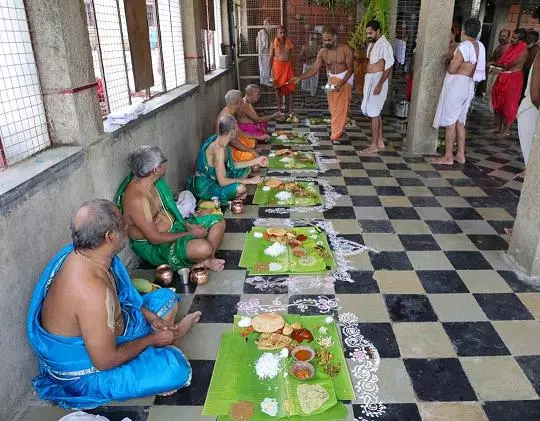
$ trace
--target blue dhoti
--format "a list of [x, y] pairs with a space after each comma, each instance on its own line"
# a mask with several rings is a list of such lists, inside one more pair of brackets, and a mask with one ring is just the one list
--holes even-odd
[[[149, 347], [135, 358], [122, 365], [109, 370], [100, 371], [95, 368], [86, 350], [82, 337], [65, 337], [48, 333], [41, 325], [41, 308], [50, 284], [61, 267], [66, 257], [74, 250], [70, 244], [59, 252], [48, 265], [37, 284], [28, 310], [27, 331], [29, 341], [38, 359], [39, 365], [39, 375], [32, 381], [39, 398], [52, 401], [65, 408], [84, 409], [93, 408], [114, 400], [122, 400], [146, 396], [166, 392], [189, 385], [191, 380], [191, 368], [183, 353], [175, 345], [161, 348]], [[152, 334], [152, 328], [145, 318], [141, 310], [143, 306], [160, 316], [167, 314], [181, 298], [168, 289], [161, 289], [141, 297], [131, 283], [128, 273], [118, 257], [112, 260], [111, 270], [116, 279], [119, 299], [125, 323], [125, 332], [116, 338], [118, 345]]]

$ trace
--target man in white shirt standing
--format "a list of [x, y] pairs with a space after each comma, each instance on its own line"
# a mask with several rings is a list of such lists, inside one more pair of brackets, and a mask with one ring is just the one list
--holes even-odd
[[269, 35], [270, 23], [270, 19], [266, 18], [263, 23], [264, 27], [258, 33], [256, 39], [256, 44], [258, 56], [258, 61], [260, 76], [260, 83], [271, 87], [270, 77], [271, 73], [270, 68], [270, 39]]
[[366, 27], [366, 36], [367, 40], [370, 44], [367, 51], [368, 64], [365, 79], [363, 95], [363, 99], [361, 107], [363, 113], [367, 116], [371, 118], [372, 126], [372, 140], [370, 145], [360, 153], [366, 154], [370, 154], [378, 152], [385, 149], [383, 134], [383, 124], [381, 113], [388, 94], [388, 78], [392, 70], [394, 62], [394, 56], [393, 49], [386, 37], [382, 34], [380, 23], [375, 20], [371, 20]]

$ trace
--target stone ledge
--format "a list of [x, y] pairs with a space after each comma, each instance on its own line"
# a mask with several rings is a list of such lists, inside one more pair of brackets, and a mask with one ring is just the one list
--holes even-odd
[[9, 212], [9, 207], [22, 197], [30, 194], [37, 189], [53, 182], [69, 167], [73, 165], [80, 166], [84, 160], [84, 152], [82, 146], [62, 146], [45, 150], [10, 167], [0, 173], [0, 214], [3, 215]]

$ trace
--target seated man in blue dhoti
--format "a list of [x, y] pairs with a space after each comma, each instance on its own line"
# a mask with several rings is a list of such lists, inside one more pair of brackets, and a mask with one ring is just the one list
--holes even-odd
[[175, 323], [179, 297], [168, 289], [161, 289], [141, 297], [132, 285], [126, 269], [116, 255], [124, 248], [128, 238], [122, 215], [112, 202], [100, 198], [86, 203], [75, 213], [71, 225], [73, 243], [61, 250], [47, 266], [36, 286], [28, 311], [27, 330], [29, 341], [39, 361], [39, 374], [33, 381], [34, 388], [41, 399], [50, 400], [63, 407], [81, 409], [97, 407], [113, 400], [122, 400], [158, 394], [167, 394], [190, 384], [192, 373], [189, 363], [180, 349], [174, 346], [200, 318], [201, 312], [189, 313], [179, 323]]

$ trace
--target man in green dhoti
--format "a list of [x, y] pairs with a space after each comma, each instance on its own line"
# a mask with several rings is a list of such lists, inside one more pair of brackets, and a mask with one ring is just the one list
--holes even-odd
[[247, 178], [250, 172], [250, 167], [256, 165], [266, 167], [268, 163], [267, 157], [261, 156], [251, 160], [234, 163], [229, 143], [238, 136], [238, 129], [236, 119], [230, 115], [223, 115], [218, 120], [218, 133], [207, 138], [204, 142], [198, 154], [196, 162], [196, 174], [189, 177], [186, 182], [186, 189], [190, 190], [197, 198], [208, 200], [216, 196], [223, 202], [246, 197], [246, 185], [251, 184], [256, 185], [261, 182], [261, 176], [256, 176], [251, 178]]
[[195, 263], [201, 263], [210, 270], [223, 271], [224, 261], [213, 256], [221, 243], [225, 229], [225, 222], [222, 215], [213, 214], [183, 218], [174, 200], [173, 195], [163, 177], [166, 169], [166, 160], [159, 148], [155, 146], [141, 146], [129, 156], [129, 165], [131, 172], [124, 180], [119, 188], [115, 197], [115, 202], [124, 215], [131, 247], [137, 256], [154, 265], [167, 264], [174, 270], [190, 266]]

